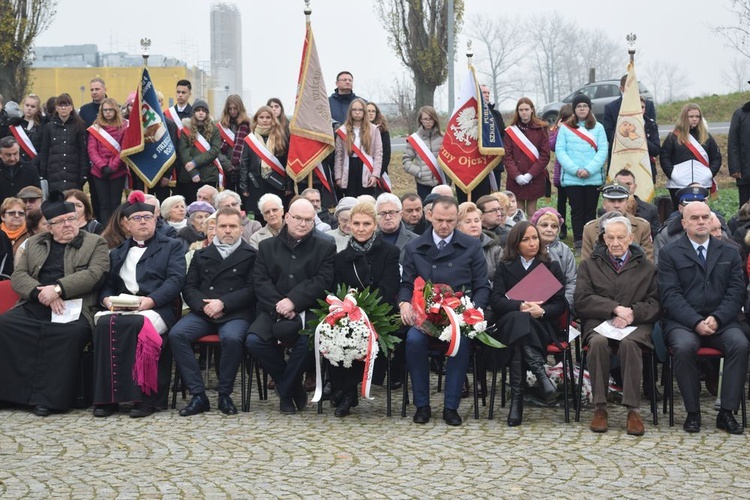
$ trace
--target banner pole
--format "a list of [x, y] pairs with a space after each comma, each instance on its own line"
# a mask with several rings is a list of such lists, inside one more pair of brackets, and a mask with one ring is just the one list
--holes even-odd
[[312, 170], [308, 175], [308, 188], [313, 188], [313, 177]]

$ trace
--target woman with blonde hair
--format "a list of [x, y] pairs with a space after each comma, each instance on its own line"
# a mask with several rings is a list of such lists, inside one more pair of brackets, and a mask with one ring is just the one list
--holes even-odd
[[443, 141], [443, 135], [436, 110], [431, 106], [423, 106], [418, 110], [419, 129], [407, 139], [406, 149], [403, 154], [402, 161], [404, 170], [415, 178], [418, 196], [423, 200], [430, 194], [433, 187], [440, 184], [444, 184], [437, 162], [437, 158]]
[[219, 156], [219, 160], [224, 171], [226, 188], [239, 193], [240, 165], [241, 157], [244, 146], [244, 140], [250, 130], [250, 119], [247, 114], [243, 101], [238, 95], [232, 94], [227, 97], [221, 117], [217, 124], [222, 138], [222, 144]]
[[221, 146], [221, 136], [209, 113], [209, 108], [207, 102], [201, 99], [196, 99], [193, 104], [191, 118], [183, 120], [184, 132], [180, 134], [179, 143], [179, 153], [178, 157], [183, 164], [179, 169], [176, 193], [183, 196], [187, 204], [191, 203], [196, 200], [197, 184], [207, 184], [219, 189], [219, 171], [215, 161], [218, 157]]
[[129, 122], [122, 119], [119, 106], [113, 98], [105, 98], [101, 103], [96, 119], [89, 129], [89, 137], [87, 145], [88, 154], [91, 161], [91, 171], [90, 178], [97, 196], [92, 198], [95, 203], [93, 210], [95, 216], [106, 224], [114, 210], [121, 204], [127, 172], [127, 167], [120, 157], [121, 145]]
[[713, 179], [718, 173], [721, 167], [722, 160], [720, 151], [716, 142], [707, 129], [700, 107], [694, 103], [688, 103], [682, 109], [674, 130], [667, 136], [662, 144], [660, 155], [660, 165], [668, 179], [666, 185], [672, 199], [673, 207], [677, 208], [679, 204], [676, 193], [680, 189], [694, 183], [698, 183], [706, 189], [715, 190], [715, 184]]
[[546, 122], [536, 116], [534, 104], [528, 97], [522, 97], [517, 103], [510, 125], [506, 128], [503, 143], [506, 152], [503, 160], [507, 173], [506, 189], [513, 192], [519, 204], [519, 208], [526, 214], [533, 214], [536, 210], [537, 200], [545, 195], [548, 178], [547, 167], [550, 157], [549, 135]]
[[376, 189], [382, 173], [383, 148], [380, 132], [377, 127], [366, 119], [366, 102], [360, 98], [356, 98], [351, 102], [344, 122], [336, 133], [334, 169], [335, 184], [344, 191], [345, 196], [355, 197], [364, 194], [373, 196], [377, 194]]
[[285, 171], [287, 161], [288, 143], [286, 134], [280, 123], [275, 117], [272, 109], [268, 106], [261, 106], [256, 112], [252, 121], [252, 130], [245, 139], [245, 146], [242, 153], [240, 164], [240, 177], [239, 182], [240, 192], [243, 197], [243, 205], [248, 212], [253, 212], [256, 220], [260, 220], [260, 214], [257, 210], [259, 200], [263, 194], [272, 193], [280, 197], [284, 202], [284, 206], [288, 208], [289, 200], [293, 193], [293, 186]]
[[36, 158], [41, 149], [42, 143], [43, 116], [40, 98], [34, 94], [29, 94], [22, 99], [21, 104], [22, 116], [17, 118], [11, 118], [8, 123], [9, 131], [16, 139], [19, 144], [20, 148], [21, 163], [26, 166], [35, 165], [35, 169], [37, 161]]

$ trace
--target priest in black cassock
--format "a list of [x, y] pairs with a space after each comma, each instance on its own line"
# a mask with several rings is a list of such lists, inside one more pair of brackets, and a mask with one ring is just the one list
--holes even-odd
[[[75, 399], [82, 351], [91, 338], [92, 319], [98, 303], [98, 290], [110, 265], [106, 240], [95, 234], [79, 231], [74, 204], [65, 202], [62, 192], [53, 191], [41, 207], [50, 231], [36, 235], [28, 240], [26, 249], [11, 278], [12, 287], [21, 299], [15, 307], [0, 317], [0, 401], [32, 406], [34, 414], [41, 416], [71, 408]], [[54, 316], [60, 315], [75, 302], [81, 305], [80, 313], [71, 315], [65, 323]]]
[[[157, 233], [153, 206], [144, 202], [145, 196], [141, 191], [133, 191], [128, 198], [128, 205], [122, 212], [131, 236], [110, 253], [111, 263], [108, 278], [100, 293], [101, 303], [108, 311], [98, 314], [93, 337], [95, 361], [94, 374], [94, 416], [107, 417], [119, 409], [119, 403], [134, 403], [129, 415], [134, 418], [149, 416], [156, 408], [166, 408], [172, 359], [166, 336], [169, 328], [176, 322], [180, 308], [179, 297], [185, 282], [186, 264], [182, 243]], [[120, 294], [135, 296], [137, 306], [118, 308], [113, 303]]]

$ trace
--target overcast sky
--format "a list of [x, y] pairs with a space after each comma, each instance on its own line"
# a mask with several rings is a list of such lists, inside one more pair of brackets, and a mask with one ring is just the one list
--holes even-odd
[[[479, 14], [492, 18], [502, 15], [509, 19], [554, 13], [587, 27], [604, 29], [623, 46], [623, 73], [627, 64], [625, 34], [635, 32], [638, 38], [636, 68], [642, 81], [647, 63], [669, 59], [690, 74], [694, 82], [684, 91], [691, 95], [728, 92], [730, 88], [722, 74], [730, 68], [736, 53], [710, 32], [710, 26], [733, 23], [728, 0], [631, 0], [627, 2], [604, 2], [600, 0], [536, 0], [532, 2], [503, 2], [496, 0], [466, 0], [466, 19]], [[37, 39], [37, 46], [94, 43], [103, 51], [123, 51], [140, 54], [139, 41], [144, 35], [152, 39], [151, 53], [177, 57], [192, 63], [210, 60], [210, 0], [130, 0], [109, 12], [110, 3], [87, 0], [58, 0], [57, 14], [51, 27]], [[312, 0], [312, 22], [328, 92], [333, 92], [336, 72], [345, 69], [353, 72], [355, 93], [376, 101], [387, 101], [387, 89], [407, 71], [387, 44], [387, 36], [374, 10], [372, 0]], [[251, 111], [272, 96], [280, 97], [291, 114], [304, 33], [304, 2], [300, 0], [245, 0], [236, 2], [242, 15], [244, 98]], [[460, 82], [465, 69], [466, 27], [461, 35], [457, 50], [456, 81]], [[442, 91], [435, 99], [447, 108], [447, 91]], [[138, 19], [128, 13], [138, 13]]]

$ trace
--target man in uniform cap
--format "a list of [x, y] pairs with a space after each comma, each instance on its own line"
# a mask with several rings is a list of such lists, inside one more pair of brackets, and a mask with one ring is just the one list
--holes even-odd
[[[626, 217], [631, 222], [633, 239], [633, 244], [638, 245], [643, 251], [648, 259], [653, 262], [653, 245], [650, 226], [646, 220], [627, 213], [626, 206], [630, 194], [626, 187], [618, 184], [609, 184], [601, 188], [602, 198], [602, 205], [606, 214], [610, 212], [617, 212]], [[602, 219], [604, 215], [584, 225], [581, 254], [582, 259], [588, 259], [592, 254], [594, 249], [600, 241]]]

